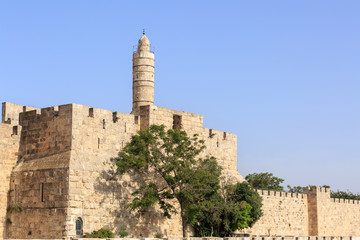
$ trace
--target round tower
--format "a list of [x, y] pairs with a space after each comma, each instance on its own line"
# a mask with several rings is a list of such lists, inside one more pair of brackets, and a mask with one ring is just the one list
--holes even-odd
[[150, 49], [150, 44], [149, 40], [143, 32], [143, 36], [139, 39], [137, 49], [133, 54], [133, 101], [132, 114], [138, 111], [140, 106], [150, 105], [154, 105], [154, 53]]

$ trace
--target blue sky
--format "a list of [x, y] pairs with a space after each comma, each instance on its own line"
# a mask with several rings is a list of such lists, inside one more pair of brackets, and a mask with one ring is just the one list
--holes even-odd
[[155, 105], [202, 114], [205, 127], [236, 133], [238, 137], [238, 169], [243, 176], [255, 172], [272, 172], [277, 176], [286, 179], [285, 185], [330, 185], [333, 190], [349, 190], [359, 193], [360, 151], [360, 1], [309, 0], [285, 1], [119, 1], [112, 0], [102, 1], [85, 0], [68, 1], [10, 0], [0, 2], [0, 100], [38, 107], [75, 103], [122, 112], [131, 112], [132, 50], [141, 36], [143, 27], [155, 50], [156, 65], [155, 72]]

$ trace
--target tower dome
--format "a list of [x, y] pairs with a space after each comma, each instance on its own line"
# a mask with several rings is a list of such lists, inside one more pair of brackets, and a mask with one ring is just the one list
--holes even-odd
[[143, 34], [143, 36], [139, 39], [138, 44], [137, 51], [150, 51], [150, 42], [148, 38], [147, 38], [145, 34]]

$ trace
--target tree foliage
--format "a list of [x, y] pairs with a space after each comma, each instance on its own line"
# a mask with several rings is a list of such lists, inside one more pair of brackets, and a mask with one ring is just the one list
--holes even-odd
[[292, 186], [288, 185], [287, 184], [288, 192], [293, 193], [303, 193], [304, 191], [303, 187], [301, 186], [296, 186], [290, 187]]
[[220, 185], [221, 168], [217, 163], [216, 159], [212, 157], [200, 158], [199, 155], [205, 147], [204, 141], [199, 139], [197, 135], [190, 137], [184, 131], [170, 129], [166, 131], [164, 125], [158, 126], [154, 125], [149, 128], [139, 131], [124, 148], [117, 158], [111, 159], [117, 164], [117, 173], [122, 174], [129, 172], [135, 174], [147, 175], [151, 176], [139, 186], [133, 194], [134, 199], [128, 206], [130, 210], [145, 211], [150, 207], [159, 204], [164, 216], [169, 218], [178, 211], [172, 202], [177, 201], [180, 207], [180, 215], [182, 219], [183, 234], [185, 238], [187, 225], [192, 226], [198, 236], [217, 236], [250, 226], [261, 216], [261, 197], [246, 183], [226, 186], [221, 190]]
[[334, 192], [336, 191], [331, 191], [331, 197], [334, 198], [350, 199], [353, 200], [360, 200], [360, 194], [355, 194], [349, 191], [350, 190], [344, 191], [337, 190], [339, 191]]
[[84, 238], [114, 238], [114, 233], [110, 231], [110, 229], [105, 228], [101, 228], [101, 229], [91, 232], [93, 233], [86, 234], [86, 235], [82, 237]]
[[270, 190], [278, 191], [282, 191], [284, 190], [282, 186], [280, 184], [284, 182], [284, 179], [276, 177], [271, 173], [266, 172], [264, 173], [258, 173], [248, 174], [245, 178], [253, 188], [257, 189]]
[[[132, 210], [146, 211], [149, 207], [159, 204], [164, 216], [169, 218], [174, 214], [178, 213], [177, 209], [172, 205], [172, 200], [176, 199], [180, 206], [180, 213], [183, 225], [183, 235], [185, 236], [187, 226], [186, 215], [186, 207], [192, 204], [195, 200], [200, 201], [208, 198], [213, 194], [217, 192], [219, 188], [221, 169], [217, 164], [216, 159], [212, 157], [204, 158], [199, 158], [199, 155], [205, 147], [203, 141], [198, 139], [197, 134], [192, 137], [188, 137], [185, 131], [170, 129], [166, 131], [163, 125], [159, 126], [153, 125], [147, 129], [141, 130], [138, 134], [133, 136], [130, 143], [126, 145], [118, 157], [113, 159], [116, 163], [118, 173], [132, 172], [140, 174], [153, 174], [155, 177], [148, 181], [139, 188], [133, 194], [134, 198], [132, 202], [128, 207]], [[162, 178], [162, 182], [157, 180]]]

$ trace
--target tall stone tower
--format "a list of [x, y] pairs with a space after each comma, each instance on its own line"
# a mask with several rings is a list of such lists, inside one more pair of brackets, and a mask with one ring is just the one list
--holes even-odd
[[132, 113], [138, 112], [140, 106], [154, 105], [154, 53], [150, 49], [150, 44], [149, 39], [145, 36], [144, 32], [143, 35], [138, 42], [137, 51], [133, 53], [133, 102]]

